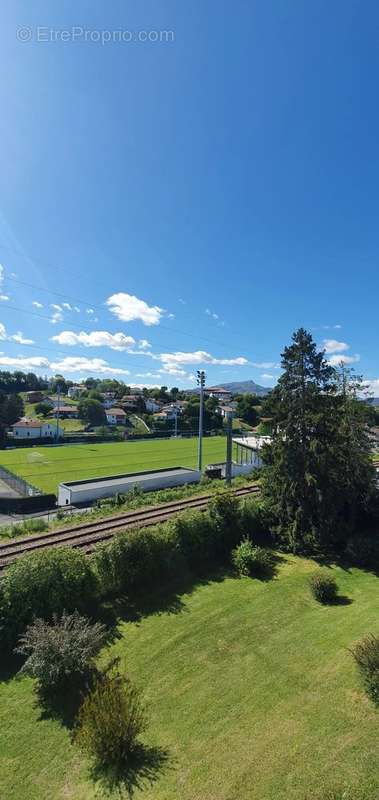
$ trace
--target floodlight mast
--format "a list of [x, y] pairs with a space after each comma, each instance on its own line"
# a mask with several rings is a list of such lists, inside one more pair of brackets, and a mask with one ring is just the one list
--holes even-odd
[[202, 469], [202, 448], [203, 426], [203, 415], [204, 395], [204, 391], [206, 376], [205, 372], [203, 370], [199, 371], [198, 369], [197, 374], [197, 384], [200, 388], [200, 395], [199, 418], [199, 427], [198, 450], [198, 469], [201, 473]]

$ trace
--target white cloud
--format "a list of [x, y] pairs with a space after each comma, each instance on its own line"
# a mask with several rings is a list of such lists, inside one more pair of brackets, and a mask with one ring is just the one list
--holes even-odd
[[144, 339], [140, 339], [138, 343], [138, 346], [142, 349], [147, 349], [151, 347], [152, 346], [148, 340]]
[[102, 374], [119, 375], [129, 375], [130, 373], [127, 369], [115, 368], [111, 366], [103, 359], [96, 358], [88, 359], [84, 357], [67, 357], [59, 361], [50, 362], [50, 369], [63, 373], [73, 373], [80, 372], [94, 374], [98, 373]]
[[86, 308], [86, 312], [89, 316], [90, 315], [94, 314], [94, 309], [90, 308]]
[[35, 308], [42, 309], [44, 307], [42, 303], [38, 301], [33, 301], [32, 304]]
[[30, 357], [30, 358], [22, 356], [12, 357], [5, 356], [3, 353], [0, 353], [0, 366], [12, 367], [16, 367], [20, 369], [47, 368], [49, 367], [49, 363], [47, 358], [43, 357]]
[[0, 341], [13, 341], [19, 344], [34, 344], [34, 340], [25, 338], [21, 332], [19, 331], [14, 334], [8, 334], [4, 325], [0, 322]]
[[117, 318], [123, 321], [141, 320], [146, 326], [158, 325], [164, 312], [159, 306], [150, 306], [143, 300], [123, 292], [119, 292], [112, 295], [106, 300], [106, 304]]
[[219, 315], [216, 313], [212, 311], [208, 308], [206, 309], [205, 310], [205, 314], [211, 317], [216, 320], [220, 319], [219, 318]]
[[357, 354], [353, 356], [349, 356], [341, 354], [335, 354], [331, 355], [327, 362], [334, 367], [338, 366], [341, 364], [347, 365], [355, 363], [360, 361], [360, 356]]
[[276, 364], [276, 362], [271, 362], [268, 361], [264, 362], [252, 362], [252, 366], [259, 369], [276, 369], [280, 368], [280, 365]]
[[344, 352], [350, 348], [350, 347], [347, 343], [335, 340], [336, 339], [324, 339], [323, 344], [324, 350], [325, 348], [326, 353], [337, 353]]
[[274, 380], [275, 378], [276, 377], [270, 374], [264, 373], [260, 375], [260, 378], [266, 380]]
[[186, 301], [184, 299], [180, 298], [179, 297], [178, 301], [180, 304], [185, 305], [186, 305]]
[[233, 366], [242, 366], [248, 364], [248, 360], [243, 357], [237, 357], [232, 359], [216, 358], [207, 352], [206, 351], [184, 352], [167, 353], [161, 353], [158, 357], [162, 362], [166, 368], [182, 364], [207, 364]]
[[70, 303], [66, 302], [63, 302], [62, 305], [62, 307], [69, 311], [72, 311], [72, 307], [71, 307]]
[[4, 294], [1, 293], [0, 296], [0, 301], [8, 301], [10, 299], [8, 295]]
[[50, 322], [53, 324], [57, 324], [59, 322], [63, 321], [63, 315], [61, 311], [55, 311], [50, 318]]
[[49, 305], [53, 310], [58, 312], [62, 312], [62, 307], [60, 305], [53, 303]]
[[73, 309], [76, 313], [80, 313], [80, 308], [78, 306], [74, 306]]
[[325, 330], [332, 330], [330, 329], [338, 330], [342, 328], [342, 325], [340, 324], [336, 324], [332, 325], [324, 325], [321, 327]]
[[379, 378], [375, 379], [365, 379], [363, 383], [365, 390], [367, 391], [371, 394], [376, 397], [379, 397]]
[[115, 334], [112, 334], [106, 331], [93, 331], [89, 333], [82, 331], [79, 334], [72, 331], [64, 331], [52, 337], [52, 341], [56, 342], [61, 345], [69, 346], [82, 345], [86, 347], [108, 347], [114, 350], [122, 351], [127, 350], [135, 343], [135, 339], [120, 332]]
[[12, 340], [20, 344], [29, 345], [34, 344], [34, 341], [31, 339], [25, 338], [21, 332], [20, 331], [15, 334], [9, 337]]

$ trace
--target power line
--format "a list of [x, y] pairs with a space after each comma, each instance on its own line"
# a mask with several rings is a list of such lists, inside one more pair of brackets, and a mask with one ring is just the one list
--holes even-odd
[[[40, 291], [76, 302], [86, 306], [97, 308], [103, 311], [104, 305], [81, 299], [68, 294], [59, 292], [27, 282], [21, 280], [12, 276], [5, 275], [4, 279], [33, 289], [36, 291]], [[230, 344], [206, 337], [196, 336], [197, 341], [203, 341], [209, 344], [214, 344], [228, 350], [232, 350]], [[174, 332], [184, 336], [190, 337], [191, 339], [195, 338], [194, 334], [177, 328], [172, 326], [166, 326], [160, 323], [160, 328], [169, 331], [170, 333]], [[67, 270], [62, 267], [58, 267], [50, 263], [46, 262], [44, 266], [56, 270], [64, 271], [67, 275]], [[18, 256], [21, 256], [10, 248], [0, 244], [0, 248], [4, 249]], [[30, 259], [34, 264], [36, 259]], [[26, 259], [25, 255], [20, 257]]]

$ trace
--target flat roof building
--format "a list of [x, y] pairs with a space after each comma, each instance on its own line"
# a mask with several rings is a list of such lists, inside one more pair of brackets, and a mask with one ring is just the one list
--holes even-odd
[[69, 482], [59, 484], [58, 491], [58, 505], [84, 505], [100, 499], [126, 493], [136, 486], [145, 491], [152, 491], [200, 481], [201, 473], [197, 470], [180, 467], [172, 467], [172, 468], [123, 474]]

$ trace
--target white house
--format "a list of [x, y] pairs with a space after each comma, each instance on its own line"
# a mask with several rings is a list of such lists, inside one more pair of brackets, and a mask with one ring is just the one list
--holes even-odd
[[232, 393], [229, 391], [222, 388], [216, 387], [205, 388], [205, 392], [209, 397], [213, 397], [220, 402], [226, 402], [226, 403], [230, 401], [232, 397]]
[[108, 424], [115, 425], [122, 425], [126, 423], [127, 416], [124, 410], [119, 408], [111, 408], [106, 411], [106, 416]]
[[85, 386], [75, 385], [71, 387], [69, 387], [68, 392], [67, 394], [70, 399], [75, 399], [80, 396], [80, 395], [84, 390], [85, 392]]
[[235, 404], [229, 404], [231, 405], [223, 404], [225, 405], [221, 405], [216, 408], [217, 413], [220, 414], [221, 417], [226, 418], [231, 415], [232, 419], [236, 417], [236, 411]]
[[[34, 439], [49, 438], [54, 439], [57, 435], [57, 423], [54, 421], [49, 422], [36, 420], [27, 418], [22, 418], [11, 426], [12, 432], [14, 437], [20, 439], [28, 439], [26, 438]], [[63, 436], [63, 429], [58, 426], [58, 436]]]
[[146, 398], [145, 401], [145, 407], [147, 412], [150, 413], [154, 413], [159, 412], [162, 406], [162, 403], [158, 401], [153, 398]]

